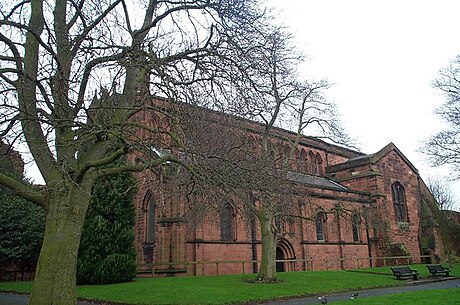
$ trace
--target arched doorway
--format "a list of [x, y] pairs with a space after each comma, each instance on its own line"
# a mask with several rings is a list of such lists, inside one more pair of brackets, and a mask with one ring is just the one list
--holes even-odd
[[276, 250], [276, 272], [285, 272], [284, 263], [279, 260], [285, 260], [283, 250], [279, 247], [277, 247]]
[[285, 260], [291, 260], [295, 259], [295, 253], [293, 248], [291, 244], [285, 239], [283, 238], [278, 240], [276, 250], [276, 271], [279, 272], [291, 271], [295, 269], [295, 262], [285, 262]]

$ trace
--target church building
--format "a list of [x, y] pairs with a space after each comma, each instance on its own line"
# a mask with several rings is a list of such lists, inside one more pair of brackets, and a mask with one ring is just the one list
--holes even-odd
[[[344, 269], [387, 265], [401, 258], [404, 263], [423, 261], [420, 238], [422, 205], [423, 196], [430, 193], [415, 167], [394, 144], [390, 143], [375, 153], [366, 154], [326, 142], [317, 138], [302, 136], [295, 150], [294, 159], [286, 176], [296, 190], [293, 199], [299, 217], [288, 219], [277, 219], [274, 224], [278, 229], [276, 252], [278, 271]], [[183, 193], [178, 192], [162, 170], [153, 170], [137, 174], [138, 192], [135, 198], [136, 212], [135, 240], [139, 273], [148, 276], [171, 276], [252, 273], [257, 272], [261, 255], [261, 234], [258, 222], [249, 220], [238, 212], [231, 204], [223, 203], [218, 214], [195, 226], [187, 225], [188, 206]], [[285, 145], [294, 141], [296, 135], [288, 130], [273, 128], [268, 141], [280, 152], [288, 150]], [[256, 139], [264, 133], [264, 126], [256, 122], [239, 119], [245, 123], [244, 129], [247, 136]], [[165, 124], [160, 117], [145, 112], [140, 119], [157, 124]], [[129, 156], [133, 162], [141, 156], [133, 154]], [[169, 147], [158, 147], [158, 151], [168, 151]], [[347, 211], [343, 215], [337, 211]]]

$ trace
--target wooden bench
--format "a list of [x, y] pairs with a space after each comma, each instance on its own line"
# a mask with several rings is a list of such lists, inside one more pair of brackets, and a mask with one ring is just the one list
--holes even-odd
[[402, 278], [411, 277], [414, 279], [412, 280], [416, 280], [418, 279], [417, 276], [419, 275], [418, 271], [414, 270], [407, 266], [400, 266], [398, 267], [390, 267], [391, 271], [392, 269], [393, 274], [398, 280]]
[[447, 276], [449, 276], [450, 270], [449, 268], [446, 268], [441, 265], [437, 264], [433, 265], [426, 265], [431, 275], [431, 276], [435, 276], [440, 273], [444, 273]]

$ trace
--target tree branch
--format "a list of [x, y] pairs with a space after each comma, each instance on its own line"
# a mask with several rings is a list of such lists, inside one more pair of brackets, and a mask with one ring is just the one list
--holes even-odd
[[100, 64], [105, 63], [112, 61], [116, 61], [121, 59], [125, 56], [126, 52], [122, 51], [120, 53], [108, 56], [95, 58], [86, 64], [85, 68], [80, 85], [76, 104], [74, 108], [74, 115], [77, 115], [83, 106], [85, 93], [91, 72], [92, 72], [93, 68]]
[[117, 0], [109, 6], [105, 11], [94, 20], [94, 22], [84, 29], [84, 31], [74, 39], [74, 45], [71, 50], [72, 56], [75, 56], [77, 53], [81, 44], [88, 35], [88, 33], [92, 30], [110, 13], [122, 0]]
[[127, 154], [128, 153], [128, 149], [127, 147], [123, 147], [112, 154], [111, 155], [101, 159], [92, 161], [88, 161], [84, 162], [81, 168], [78, 172], [76, 176], [76, 180], [79, 181], [89, 169], [98, 167], [110, 164], [116, 160], [123, 155]]
[[134, 164], [130, 164], [123, 166], [111, 168], [98, 169], [95, 176], [99, 177], [111, 175], [118, 174], [125, 172], [140, 172], [150, 168], [153, 168], [167, 162], [173, 162], [179, 164], [185, 164], [174, 156], [168, 155], [143, 164], [136, 165]]
[[27, 185], [0, 172], [0, 184], [14, 191], [16, 195], [17, 195], [25, 199], [41, 206], [45, 208], [44, 203], [45, 203], [45, 199], [43, 194], [39, 192], [32, 189]]

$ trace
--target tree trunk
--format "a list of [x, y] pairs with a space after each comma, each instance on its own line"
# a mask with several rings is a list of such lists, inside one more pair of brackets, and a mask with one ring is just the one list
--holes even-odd
[[261, 228], [262, 244], [261, 263], [258, 275], [258, 281], [264, 283], [269, 283], [276, 282], [276, 240], [277, 236], [276, 229], [273, 224], [274, 217], [269, 211], [265, 211], [258, 217], [260, 224]]
[[79, 186], [75, 185], [67, 193], [66, 195], [62, 195], [63, 192], [53, 191], [49, 192], [48, 206], [44, 239], [38, 262], [37, 268], [30, 299], [29, 305], [76, 305], [76, 269], [77, 257], [81, 234], [90, 198], [90, 193]]

